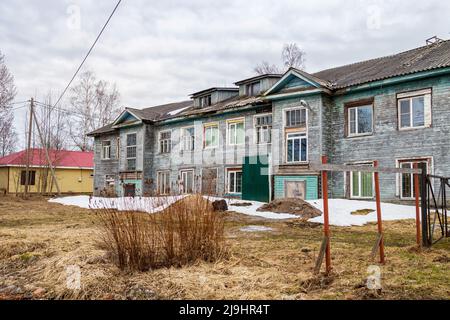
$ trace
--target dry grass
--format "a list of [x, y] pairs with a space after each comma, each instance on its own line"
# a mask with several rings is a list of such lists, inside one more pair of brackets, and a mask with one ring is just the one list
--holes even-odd
[[[98, 218], [99, 225], [103, 235], [103, 243], [108, 252], [112, 256], [114, 261], [121, 270], [129, 270], [146, 271], [166, 267], [180, 267], [200, 261], [215, 262], [227, 255], [227, 250], [224, 237], [224, 216], [213, 211], [212, 204], [201, 196], [197, 195], [183, 199], [170, 206], [163, 204], [168, 208], [161, 213], [149, 214], [133, 211], [132, 204], [125, 204], [126, 211], [118, 211], [114, 209], [98, 209], [94, 211]], [[98, 208], [105, 208], [105, 204], [100, 204]]]
[[[73, 207], [66, 207], [41, 200], [24, 201], [10, 198], [0, 198], [0, 298], [89, 299], [422, 299], [448, 299], [450, 295], [450, 273], [449, 269], [450, 239], [445, 240], [430, 250], [419, 252], [414, 251], [414, 221], [385, 222], [385, 235], [387, 263], [382, 269], [382, 292], [373, 292], [365, 288], [364, 282], [367, 277], [367, 267], [374, 263], [369, 260], [371, 248], [376, 238], [376, 225], [350, 228], [332, 228], [333, 275], [329, 278], [312, 276], [313, 265], [321, 242], [321, 227], [313, 224], [294, 222], [274, 222], [232, 213], [226, 214], [225, 231], [227, 242], [230, 246], [230, 258], [215, 263], [197, 262], [182, 268], [165, 268], [144, 272], [125, 272], [116, 267], [105, 249], [98, 241], [100, 235], [95, 224], [95, 215], [90, 211]], [[70, 265], [78, 265], [81, 270], [81, 290], [71, 290], [66, 288], [66, 268]], [[241, 228], [250, 225], [263, 225], [273, 228], [274, 232], [250, 233], [240, 232]], [[38, 287], [46, 290], [42, 295], [35, 294]]]

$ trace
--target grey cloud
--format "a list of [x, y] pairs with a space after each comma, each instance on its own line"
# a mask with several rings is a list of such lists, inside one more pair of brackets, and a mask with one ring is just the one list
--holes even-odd
[[[267, 0], [193, 1], [169, 0], [164, 1], [124, 0], [88, 61], [87, 67], [95, 71], [98, 77], [117, 84], [123, 105], [140, 107], [187, 99], [190, 93], [216, 85], [230, 85], [236, 81], [251, 76], [254, 65], [264, 60], [280, 64], [280, 51], [284, 43], [297, 42], [307, 54], [306, 67], [310, 72], [402, 51], [424, 44], [425, 39], [435, 34], [447, 38], [450, 31], [450, 3], [446, 1], [328, 0], [319, 1], [307, 0], [271, 1]], [[36, 94], [38, 99], [49, 90], [60, 92], [70, 78], [115, 4], [112, 0], [91, 1], [87, 0], [19, 0], [2, 0], [0, 4], [0, 50], [4, 53], [19, 90], [18, 101]], [[72, 5], [79, 6], [81, 14], [81, 30], [69, 29], [67, 9]], [[18, 112], [16, 121], [19, 130], [23, 130], [23, 112]]]

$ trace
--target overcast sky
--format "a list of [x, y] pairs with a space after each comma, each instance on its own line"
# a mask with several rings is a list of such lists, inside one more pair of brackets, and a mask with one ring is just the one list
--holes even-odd
[[[253, 74], [253, 67], [262, 60], [278, 64], [283, 43], [296, 42], [306, 53], [306, 71], [310, 72], [411, 49], [425, 44], [425, 39], [434, 35], [447, 39], [450, 35], [450, 2], [446, 1], [314, 0], [276, 0], [217, 1], [209, 0], [188, 1], [176, 0], [155, 1], [143, 0], [123, 0], [120, 6], [84, 68], [94, 71], [97, 77], [116, 84], [121, 94], [121, 105], [138, 108], [187, 99], [189, 94], [213, 86], [228, 86]], [[68, 82], [115, 5], [116, 0], [75, 0], [71, 1], [51, 0], [1, 0], [0, 5], [0, 50], [6, 57], [6, 62], [15, 79], [18, 89], [17, 102], [34, 96], [39, 100], [51, 89], [56, 95]], [[24, 110], [17, 110], [16, 115], [17, 130], [23, 130]]]

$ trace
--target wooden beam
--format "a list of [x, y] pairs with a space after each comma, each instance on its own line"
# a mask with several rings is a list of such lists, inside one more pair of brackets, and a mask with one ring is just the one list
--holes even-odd
[[399, 168], [387, 168], [366, 166], [350, 165], [321, 164], [310, 164], [309, 169], [317, 171], [343, 172], [363, 172], [372, 173], [379, 172], [377, 173], [406, 174], [421, 174], [423, 170], [419, 169]]

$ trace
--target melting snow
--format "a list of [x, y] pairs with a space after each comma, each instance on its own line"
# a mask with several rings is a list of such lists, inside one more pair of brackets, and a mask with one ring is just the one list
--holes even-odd
[[245, 232], [252, 232], [250, 233], [257, 232], [268, 232], [273, 231], [273, 228], [266, 227], [262, 226], [248, 226], [240, 229], [240, 231]]
[[[113, 198], [103, 198], [93, 197], [90, 204], [90, 196], [73, 196], [69, 197], [59, 198], [49, 200], [49, 202], [77, 206], [83, 208], [114, 208], [120, 210], [133, 210], [153, 213], [161, 211], [177, 201], [185, 197], [183, 196], [159, 197]], [[354, 211], [367, 209], [376, 210], [376, 206], [375, 202], [340, 199], [329, 199], [329, 206], [330, 224], [336, 226], [362, 226], [368, 223], [377, 221], [377, 215], [375, 211], [364, 216], [352, 215]], [[265, 203], [254, 201], [247, 201], [226, 199], [229, 211], [237, 212], [245, 215], [254, 216], [275, 220], [294, 219], [299, 217], [291, 214], [281, 214], [270, 212], [258, 212], [257, 209], [261, 207]], [[385, 221], [409, 219], [415, 219], [415, 207], [411, 206], [383, 203], [381, 204], [382, 214], [382, 219]], [[307, 201], [315, 207], [322, 211], [322, 200]], [[323, 223], [323, 215], [309, 220], [310, 222]], [[204, 197], [211, 201], [222, 200], [224, 198], [211, 197]], [[242, 204], [247, 203], [252, 204], [249, 206], [233, 206], [233, 204]]]
[[190, 106], [182, 108], [169, 112], [168, 115], [173, 116], [178, 114], [191, 107]]

